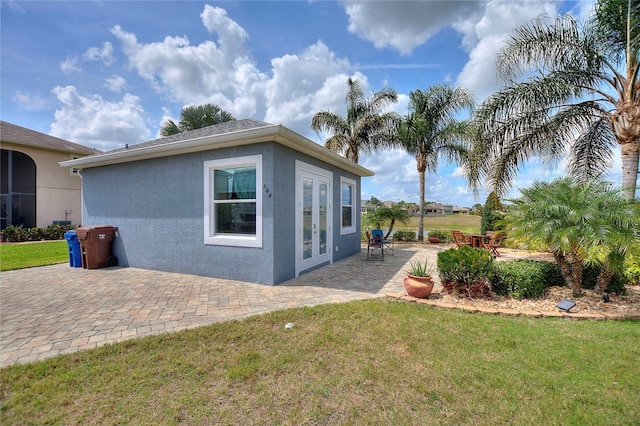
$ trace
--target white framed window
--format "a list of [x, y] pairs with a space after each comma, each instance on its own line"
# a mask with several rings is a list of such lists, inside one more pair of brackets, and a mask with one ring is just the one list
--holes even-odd
[[345, 234], [354, 233], [356, 230], [356, 218], [354, 214], [356, 206], [355, 202], [356, 186], [356, 182], [353, 180], [345, 177], [341, 177], [340, 184], [341, 210], [341, 234]]
[[246, 247], [262, 247], [262, 155], [247, 156], [204, 161], [204, 243], [211, 245], [222, 245]]

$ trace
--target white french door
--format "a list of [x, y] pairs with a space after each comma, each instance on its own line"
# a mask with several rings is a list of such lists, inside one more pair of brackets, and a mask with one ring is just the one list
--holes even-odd
[[296, 161], [296, 277], [303, 271], [324, 263], [332, 261], [332, 172], [298, 161]]

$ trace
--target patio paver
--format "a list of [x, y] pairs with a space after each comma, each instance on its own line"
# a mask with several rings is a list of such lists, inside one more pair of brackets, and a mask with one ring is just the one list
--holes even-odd
[[80, 269], [64, 264], [2, 272], [0, 284], [0, 366], [37, 361], [60, 354], [68, 353], [134, 338], [192, 328], [223, 321], [239, 319], [276, 310], [331, 303], [341, 303], [361, 299], [384, 297], [387, 292], [400, 292], [404, 290], [402, 282], [411, 259], [415, 257], [421, 260], [426, 257], [435, 264], [438, 251], [447, 248], [440, 246], [397, 246], [395, 256], [385, 256], [384, 262], [367, 262], [365, 252], [334, 263], [275, 286], [268, 286], [238, 281], [131, 268]]

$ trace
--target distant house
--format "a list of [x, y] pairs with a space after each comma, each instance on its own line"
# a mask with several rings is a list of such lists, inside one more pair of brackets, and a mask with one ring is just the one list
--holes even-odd
[[61, 169], [58, 162], [79, 158], [99, 152], [81, 145], [9, 123], [0, 120], [1, 164], [0, 169], [1, 199], [0, 229], [11, 225], [27, 227], [45, 227], [55, 222], [81, 224], [81, 181], [76, 169]]
[[113, 254], [120, 260], [120, 265], [246, 281], [272, 285], [290, 279], [308, 271], [360, 252], [360, 210], [361, 177], [374, 175], [370, 171], [282, 126], [246, 119], [216, 125], [146, 142], [118, 150], [60, 163], [64, 167], [81, 169], [83, 185], [83, 225], [107, 224], [118, 227], [118, 236], [114, 239]]
[[468, 214], [470, 209], [463, 207], [445, 204], [435, 203], [427, 203], [424, 207], [425, 214], [439, 215], [460, 214]]
[[452, 206], [452, 214], [469, 214], [471, 209], [470, 208], [457, 206]]
[[367, 213], [375, 211], [375, 210], [380, 207], [376, 205], [371, 203], [370, 200], [361, 200], [361, 205], [360, 209], [361, 215], [363, 215]]

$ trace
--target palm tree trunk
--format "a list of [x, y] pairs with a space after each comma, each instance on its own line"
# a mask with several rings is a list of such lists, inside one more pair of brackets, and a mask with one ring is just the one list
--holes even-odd
[[565, 257], [565, 255], [559, 252], [554, 252], [553, 255], [567, 284], [572, 290], [573, 296], [577, 297], [581, 296], [582, 267], [579, 261], [577, 267], [579, 270], [579, 277], [577, 277], [575, 273], [577, 272], [575, 262], [570, 259], [576, 256], [569, 256]]
[[582, 278], [582, 263], [579, 257], [574, 253], [567, 253], [566, 258], [569, 265], [571, 269], [572, 281], [572, 292], [574, 297], [580, 297], [582, 294], [581, 290]]
[[389, 228], [387, 233], [384, 238], [387, 239], [391, 233], [395, 224], [395, 219], [392, 218], [390, 222]]
[[421, 242], [424, 240], [424, 214], [425, 192], [425, 170], [419, 170], [419, 189], [420, 193], [419, 210], [419, 216], [418, 237], [418, 241]]
[[604, 293], [611, 282], [615, 272], [606, 264], [602, 266], [602, 267], [596, 281], [596, 291], [601, 294]]
[[639, 140], [622, 145], [622, 189], [625, 199], [630, 201], [635, 198], [636, 186], [640, 156], [640, 138]]
[[640, 106], [631, 101], [627, 101], [613, 113], [611, 123], [618, 142], [621, 146], [622, 178], [622, 188], [625, 198], [630, 201], [635, 198], [636, 186], [638, 173], [640, 150]]

